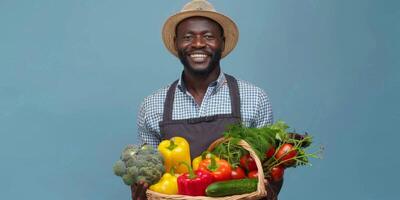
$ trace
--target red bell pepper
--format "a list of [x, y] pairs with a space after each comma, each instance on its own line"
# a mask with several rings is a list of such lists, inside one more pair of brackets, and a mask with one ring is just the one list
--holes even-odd
[[217, 160], [213, 157], [202, 160], [199, 164], [198, 170], [199, 169], [208, 171], [213, 174], [215, 181], [222, 181], [231, 179], [231, 175], [232, 171], [230, 164], [229, 165], [228, 161], [221, 159], [217, 161], [215, 161]]
[[192, 168], [186, 163], [183, 163], [189, 168], [189, 172], [181, 175], [177, 178], [178, 189], [178, 193], [182, 195], [199, 196], [205, 196], [205, 191], [208, 186], [209, 185], [214, 182], [214, 178], [212, 174], [210, 172], [203, 170], [198, 169], [194, 173]]

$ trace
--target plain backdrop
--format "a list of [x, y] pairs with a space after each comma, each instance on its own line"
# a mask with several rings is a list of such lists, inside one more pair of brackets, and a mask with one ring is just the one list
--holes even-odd
[[[0, 0], [0, 199], [89, 200], [130, 199], [129, 189], [111, 170], [125, 145], [136, 143], [136, 115], [141, 101], [153, 92], [178, 78], [182, 69], [181, 63], [164, 48], [161, 38], [161, 27], [168, 16], [180, 10], [187, 0], [152, 0], [146, 1], [124, 0]], [[325, 146], [324, 159], [311, 161], [314, 166], [287, 170], [280, 199], [334, 200], [338, 199], [389, 200], [397, 199], [400, 162], [398, 156], [400, 112], [400, 38], [400, 2], [396, 0], [217, 0], [212, 0], [215, 7], [235, 20], [240, 30], [240, 40], [235, 50], [221, 62], [223, 70], [241, 79], [249, 81], [264, 89], [271, 99], [275, 120], [284, 120], [299, 133], [305, 131], [314, 136], [315, 144]]]

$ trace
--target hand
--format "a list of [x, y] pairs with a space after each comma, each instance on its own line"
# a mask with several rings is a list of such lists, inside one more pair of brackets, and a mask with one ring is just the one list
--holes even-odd
[[281, 189], [283, 183], [283, 179], [279, 181], [275, 181], [264, 179], [264, 182], [266, 187], [267, 193], [267, 197], [266, 197], [262, 199], [269, 200], [277, 200], [278, 195]]
[[132, 200], [147, 200], [146, 193], [147, 190], [149, 186], [148, 183], [141, 181], [138, 183], [136, 183], [132, 185], [131, 186]]

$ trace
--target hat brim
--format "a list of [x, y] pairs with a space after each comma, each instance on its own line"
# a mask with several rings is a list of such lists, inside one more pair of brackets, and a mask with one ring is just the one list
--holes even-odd
[[174, 39], [176, 35], [175, 30], [178, 23], [187, 18], [198, 16], [209, 18], [219, 23], [224, 30], [225, 44], [224, 50], [221, 55], [222, 58], [228, 55], [235, 47], [237, 43], [239, 35], [238, 29], [235, 23], [228, 17], [219, 13], [211, 11], [183, 11], [185, 12], [180, 12], [168, 18], [163, 27], [162, 32], [162, 37], [165, 45], [168, 50], [174, 55], [178, 58], [178, 53], [175, 48]]

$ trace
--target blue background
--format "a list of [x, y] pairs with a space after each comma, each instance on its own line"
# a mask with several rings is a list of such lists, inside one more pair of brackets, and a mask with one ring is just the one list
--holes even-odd
[[[160, 33], [163, 23], [169, 15], [181, 9], [186, 0], [118, 1], [94, 0], [43, 0], [31, 1], [0, 0], [0, 199], [97, 199], [129, 199], [129, 190], [111, 170], [125, 144], [136, 143], [136, 122], [137, 108], [145, 96], [178, 78], [182, 68], [180, 62], [166, 51], [162, 43]], [[397, 195], [400, 163], [398, 158], [400, 83], [400, 2], [395, 0], [330, 0], [286, 0], [214, 1], [214, 6], [235, 20], [240, 28], [240, 40], [236, 49], [222, 63], [223, 70], [241, 79], [247, 80], [266, 90], [272, 101], [275, 119], [283, 119], [299, 132], [307, 131], [315, 137], [315, 145], [324, 144], [325, 151], [323, 160], [312, 160], [314, 166], [287, 170], [281, 199], [312, 199], [319, 200], [350, 199], [381, 200], [398, 199]]]

